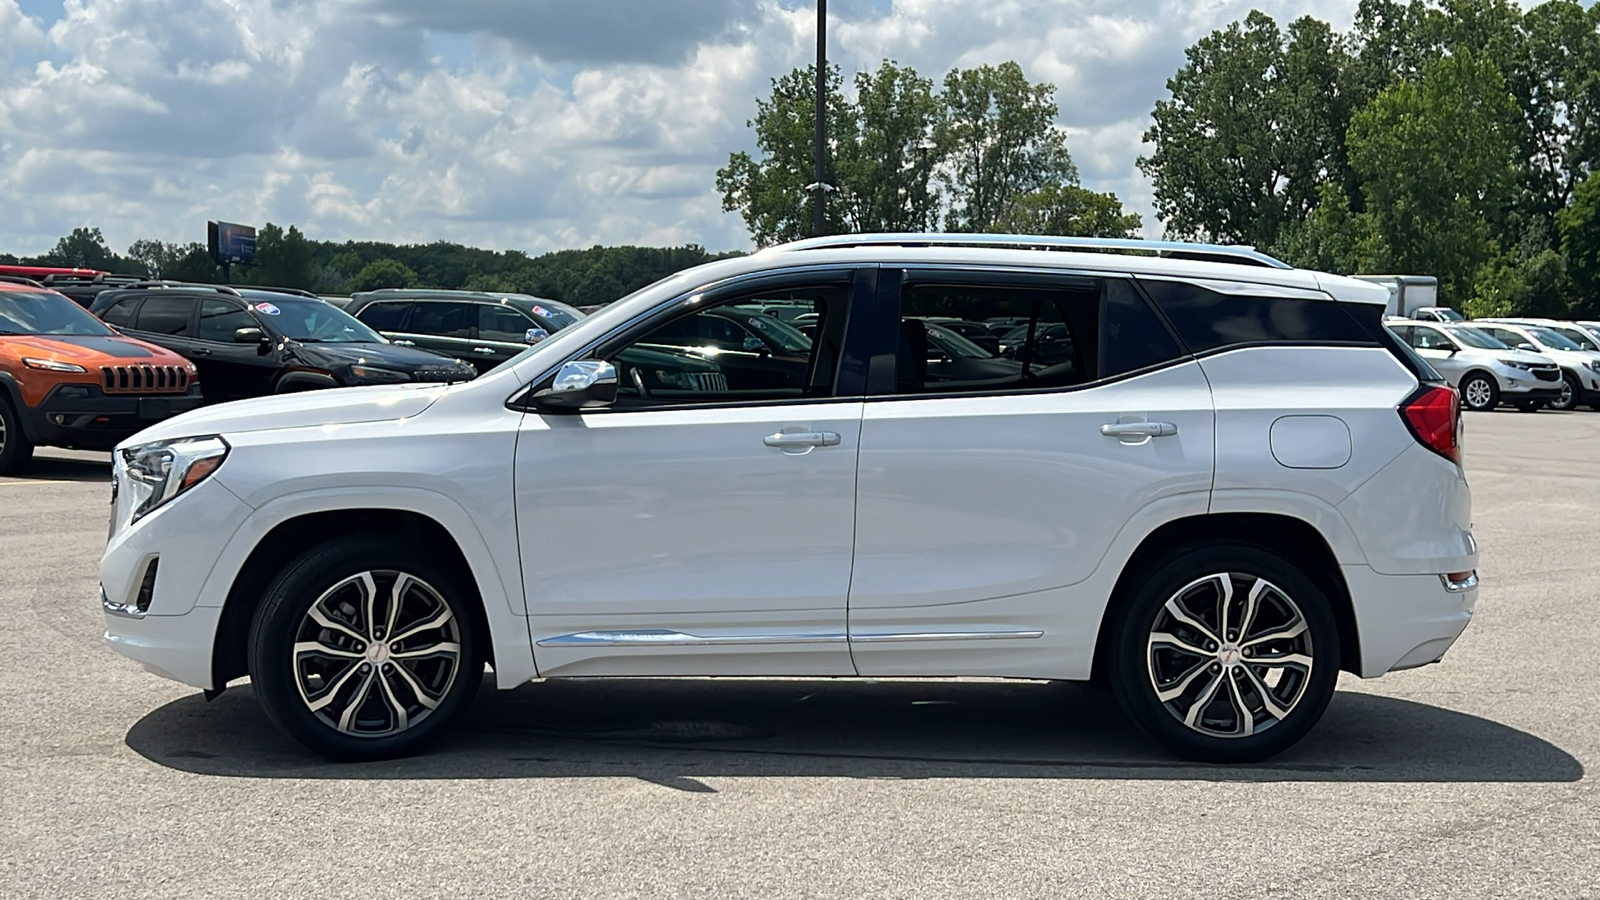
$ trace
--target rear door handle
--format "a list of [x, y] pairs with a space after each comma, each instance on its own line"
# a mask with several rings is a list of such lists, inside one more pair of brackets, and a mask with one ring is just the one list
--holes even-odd
[[472, 352], [482, 355], [494, 355], [495, 351], [491, 348], [487, 347], [475, 347]]
[[1117, 437], [1159, 437], [1176, 435], [1178, 431], [1176, 424], [1164, 422], [1128, 422], [1124, 423], [1106, 424], [1099, 427], [1102, 435]]
[[786, 450], [838, 445], [842, 442], [840, 434], [833, 432], [807, 432], [805, 433], [780, 433], [766, 436], [763, 441], [766, 446]]

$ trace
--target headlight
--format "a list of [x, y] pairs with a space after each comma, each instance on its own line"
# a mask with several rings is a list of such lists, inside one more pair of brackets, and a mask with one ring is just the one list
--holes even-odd
[[1533, 368], [1533, 364], [1529, 363], [1504, 359], [1497, 359], [1498, 362], [1509, 367], [1526, 371], [1531, 371]]
[[1593, 361], [1585, 362], [1585, 366], [1592, 371], [1600, 373], [1600, 362]]
[[126, 448], [119, 451], [114, 460], [114, 474], [118, 506], [113, 521], [131, 524], [198, 484], [219, 468], [229, 451], [229, 446], [220, 436], [207, 436], [164, 441]]
[[398, 383], [411, 381], [411, 376], [403, 372], [361, 365], [351, 365], [348, 371], [351, 380], [358, 383], [375, 384]]
[[74, 364], [47, 359], [23, 357], [22, 361], [26, 367], [34, 369], [65, 373], [83, 374], [87, 371], [84, 367]]

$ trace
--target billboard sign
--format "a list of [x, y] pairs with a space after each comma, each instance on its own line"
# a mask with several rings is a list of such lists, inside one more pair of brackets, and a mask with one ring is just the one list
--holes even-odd
[[214, 260], [220, 265], [237, 264], [249, 265], [253, 263], [256, 249], [256, 232], [255, 227], [225, 222], [212, 221], [208, 223], [208, 240], [209, 250]]

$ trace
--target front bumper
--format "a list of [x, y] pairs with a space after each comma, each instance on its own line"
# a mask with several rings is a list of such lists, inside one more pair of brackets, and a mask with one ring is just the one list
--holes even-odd
[[199, 384], [195, 383], [184, 394], [146, 395], [127, 395], [107, 394], [97, 387], [79, 384], [60, 385], [53, 389], [38, 406], [29, 408], [23, 413], [25, 430], [34, 444], [86, 450], [109, 450], [122, 440], [162, 420], [200, 407], [204, 403]]

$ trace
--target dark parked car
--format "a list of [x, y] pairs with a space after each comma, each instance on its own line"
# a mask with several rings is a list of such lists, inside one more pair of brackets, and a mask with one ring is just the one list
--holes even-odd
[[199, 370], [206, 401], [215, 402], [329, 387], [415, 382], [458, 382], [476, 377], [476, 369], [461, 360], [417, 348], [397, 346], [336, 307], [313, 297], [268, 290], [204, 285], [153, 284], [102, 293], [90, 309], [108, 323], [129, 334], [171, 350], [193, 361]]
[[584, 318], [584, 314], [563, 303], [525, 295], [441, 290], [389, 289], [354, 294], [343, 309], [398, 344], [412, 345], [468, 360], [484, 373], [525, 350], [528, 346]]
[[729, 389], [735, 391], [752, 390], [801, 389], [805, 384], [813, 340], [795, 327], [763, 310], [740, 307], [723, 307], [676, 320], [661, 327], [644, 339], [646, 344], [677, 348], [714, 361], [726, 375]]

